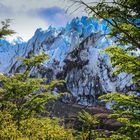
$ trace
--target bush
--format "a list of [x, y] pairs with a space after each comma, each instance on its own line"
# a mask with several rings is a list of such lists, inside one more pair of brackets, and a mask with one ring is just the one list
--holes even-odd
[[56, 119], [44, 118], [32, 118], [21, 121], [21, 126], [19, 130], [18, 131], [18, 127], [16, 125], [15, 121], [12, 120], [12, 117], [8, 111], [1, 111], [0, 114], [0, 140], [74, 140], [74, 138], [72, 134], [72, 130], [68, 129], [65, 129], [64, 126], [60, 126], [59, 121], [59, 119], [55, 118]]
[[18, 138], [19, 137], [21, 137], [21, 133], [18, 129], [17, 131], [17, 127], [15, 123], [12, 119], [12, 118], [11, 114], [7, 111], [0, 111], [0, 140], [14, 140]]
[[23, 136], [25, 136], [30, 139], [36, 140], [40, 139], [38, 140], [73, 140], [74, 138], [73, 139], [72, 131], [69, 129], [65, 130], [64, 127], [59, 125], [59, 120], [55, 118], [55, 119], [46, 118], [38, 119], [35, 118], [32, 118], [22, 121], [21, 126], [21, 131], [23, 134]]

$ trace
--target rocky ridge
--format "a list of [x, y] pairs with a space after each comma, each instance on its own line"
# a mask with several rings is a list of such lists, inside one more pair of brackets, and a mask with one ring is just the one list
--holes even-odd
[[37, 29], [33, 37], [27, 42], [19, 43], [13, 44], [3, 40], [2, 39], [0, 43], [4, 45], [0, 47], [0, 72], [7, 74], [12, 74], [16, 72], [20, 72], [24, 69], [21, 64], [21, 62], [16, 58], [21, 57], [30, 57], [31, 54], [38, 55], [44, 52], [49, 55], [50, 59], [46, 61], [38, 67], [31, 70], [31, 76], [43, 77], [47, 77], [49, 82], [56, 79], [63, 79], [67, 82], [64, 86], [59, 88], [59, 90], [67, 91], [71, 93], [70, 97], [64, 99], [70, 102], [76, 102], [80, 104], [89, 105], [94, 105], [98, 103], [97, 97], [105, 93], [112, 92], [118, 92], [127, 93], [128, 89], [131, 85], [129, 81], [130, 79], [130, 75], [124, 73], [119, 75], [113, 75], [113, 69], [110, 62], [109, 63], [109, 58], [102, 50], [110, 45], [114, 45], [112, 39], [106, 39], [105, 35], [109, 30], [105, 21], [97, 21], [97, 19], [88, 19], [88, 17], [83, 17], [81, 18], [75, 18], [63, 28], [56, 29], [56, 28], [50, 26], [47, 30]]

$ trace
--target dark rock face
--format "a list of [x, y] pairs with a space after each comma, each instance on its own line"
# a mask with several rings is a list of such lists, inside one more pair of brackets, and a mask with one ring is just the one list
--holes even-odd
[[125, 90], [125, 86], [121, 85], [121, 81], [125, 83], [129, 81], [130, 76], [125, 74], [121, 75], [117, 75], [119, 76], [113, 74], [113, 69], [110, 63], [109, 64], [109, 59], [105, 54], [100, 51], [102, 50], [95, 47], [94, 48], [94, 43], [91, 47], [89, 43], [91, 43], [90, 40], [96, 40], [97, 36], [93, 35], [89, 37], [88, 37], [84, 40], [84, 44], [78, 46], [73, 49], [72, 51], [68, 52], [63, 61], [64, 62], [63, 66], [60, 66], [60, 62], [55, 59], [54, 59], [49, 68], [47, 65], [38, 67], [36, 70], [32, 71], [36, 73], [34, 74], [39, 76], [37, 77], [46, 77], [50, 80], [49, 81], [57, 79], [62, 79], [66, 81], [65, 85], [61, 87], [59, 87], [59, 90], [64, 91], [62, 92], [67, 91], [71, 93], [68, 97], [64, 97], [65, 101], [75, 103], [75, 102], [81, 104], [90, 105], [94, 105], [98, 104], [98, 102], [97, 98], [101, 95], [108, 92], [120, 92], [124, 91], [127, 92], [127, 90]]
[[27, 43], [14, 45], [7, 44], [0, 48], [0, 61], [1, 63], [0, 72], [5, 73], [10, 73], [21, 72], [25, 69], [22, 65], [22, 62], [17, 60], [18, 57], [25, 57], [29, 58], [32, 54], [37, 55], [43, 52], [47, 53], [50, 59], [45, 62], [39, 66], [31, 70], [31, 77], [37, 77], [48, 78], [47, 84], [48, 83], [53, 80], [57, 79], [61, 79], [67, 82], [62, 86], [57, 88], [62, 91], [67, 91], [71, 93], [68, 97], [64, 97], [65, 101], [76, 102], [80, 104], [89, 105], [94, 105], [98, 103], [97, 97], [101, 95], [108, 92], [122, 92], [126, 93], [131, 85], [129, 81], [130, 80], [130, 76], [124, 73], [118, 76], [113, 74], [113, 69], [109, 61], [109, 57], [101, 51], [109, 45], [112, 45], [110, 41], [106, 40], [103, 36], [101, 30], [95, 32], [94, 25], [94, 21], [85, 21], [86, 18], [78, 19], [76, 17], [68, 27], [57, 30], [57, 29], [50, 27], [47, 31], [43, 31], [39, 28], [35, 33], [35, 34]]

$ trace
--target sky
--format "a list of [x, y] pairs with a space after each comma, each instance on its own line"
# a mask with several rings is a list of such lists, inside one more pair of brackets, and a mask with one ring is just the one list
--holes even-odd
[[[72, 18], [79, 16], [80, 18], [82, 15], [86, 15], [85, 11], [82, 9], [72, 12], [77, 8], [76, 6], [72, 6], [70, 2], [67, 0], [0, 0], [0, 20], [3, 20], [8, 18], [13, 19], [11, 23], [11, 28], [17, 32], [16, 35], [21, 37], [26, 41], [30, 39], [34, 34], [37, 28], [41, 28], [45, 30], [51, 25], [57, 27], [64, 27], [68, 21], [69, 22]], [[89, 2], [92, 0], [84, 0], [84, 2]], [[68, 11], [66, 10], [69, 9]]]

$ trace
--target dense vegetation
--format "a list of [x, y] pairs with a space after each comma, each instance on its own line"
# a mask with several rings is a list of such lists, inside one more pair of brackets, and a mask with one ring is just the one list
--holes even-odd
[[[136, 140], [140, 138], [140, 112], [139, 114], [140, 108], [140, 56], [136, 53], [139, 51], [140, 47], [140, 1], [138, 0], [111, 0], [113, 1], [102, 0], [99, 2], [95, 2], [88, 4], [83, 1], [74, 1], [75, 3], [79, 3], [83, 6], [84, 5], [87, 12], [89, 12], [90, 16], [105, 20], [108, 24], [108, 28], [110, 28], [111, 32], [106, 36], [109, 38], [114, 38], [116, 46], [112, 46], [104, 50], [110, 56], [113, 67], [116, 68], [115, 74], [120, 74], [118, 73], [126, 72], [132, 75], [132, 79], [131, 82], [133, 82], [135, 86], [131, 87], [129, 87], [129, 94], [125, 95], [121, 93], [110, 93], [106, 95], [101, 96], [102, 101], [108, 102], [112, 102], [114, 104], [111, 106], [113, 113], [111, 116], [115, 118], [119, 121], [125, 124], [124, 125], [123, 127], [122, 127], [109, 138], [112, 139], [129, 139]], [[127, 46], [127, 48], [123, 47], [121, 46]]]
[[[48, 55], [44, 54], [42, 54], [38, 56], [32, 56], [29, 58], [20, 58], [20, 62], [21, 60], [25, 69], [26, 70], [21, 73], [15, 73], [14, 75], [8, 76], [1, 74], [0, 75], [0, 86], [1, 84], [0, 91], [0, 139], [3, 140], [13, 140], [20, 139], [18, 140], [24, 139], [28, 140], [29, 139], [36, 140], [40, 139], [45, 140], [49, 140], [54, 139], [58, 140], [69, 139], [69, 140], [73, 139], [72, 132], [70, 129], [65, 130], [64, 127], [59, 125], [59, 119], [55, 118], [52, 119], [48, 117], [42, 117], [41, 114], [46, 112], [46, 105], [48, 101], [53, 100], [55, 100], [65, 93], [61, 93], [57, 95], [53, 95], [52, 91], [55, 86], [59, 84], [63, 84], [64, 81], [58, 80], [60, 81], [52, 81], [49, 85], [45, 84], [46, 78], [30, 78], [30, 70], [34, 67], [40, 64], [48, 58]], [[6, 19], [6, 22], [2, 22], [3, 28], [2, 26], [1, 33], [1, 38], [5, 36], [6, 35], [10, 35], [14, 33], [15, 32], [9, 29], [8, 30], [9, 24]]]
[[[112, 117], [123, 124], [117, 131], [113, 131], [108, 134], [98, 132], [96, 128], [97, 128], [101, 121], [99, 121], [97, 116], [94, 116], [84, 111], [80, 112], [78, 118], [82, 125], [80, 130], [75, 130], [71, 128], [65, 128], [60, 119], [56, 118], [45, 117], [41, 114], [45, 114], [48, 101], [58, 99], [63, 93], [58, 94], [60, 95], [53, 95], [52, 91], [55, 86], [59, 84], [63, 84], [64, 81], [54, 81], [48, 85], [45, 84], [46, 79], [38, 78], [30, 78], [30, 70], [34, 67], [40, 64], [47, 59], [47, 54], [42, 54], [38, 56], [31, 56], [31, 58], [21, 58], [20, 61], [23, 61], [23, 66], [26, 70], [21, 73], [17, 73], [11, 76], [0, 75], [0, 139], [3, 140], [72, 140], [139, 140], [140, 138], [140, 69], [140, 58], [137, 54], [140, 48], [140, 4], [139, 0], [114, 0], [110, 2], [105, 0], [98, 2], [89, 5], [82, 1], [73, 1], [85, 6], [91, 17], [91, 18], [96, 16], [97, 18], [102, 19], [108, 22], [108, 27], [112, 31], [106, 36], [110, 38], [115, 38], [115, 42], [116, 46], [112, 46], [104, 50], [110, 56], [113, 67], [116, 68], [115, 74], [126, 72], [132, 75], [132, 81], [134, 86], [129, 88], [129, 94], [124, 95], [123, 93], [109, 93], [100, 97], [100, 100], [104, 102], [111, 102], [112, 104], [111, 108], [112, 114], [107, 117]], [[7, 22], [2, 22], [3, 27], [0, 30], [0, 38], [6, 35], [12, 34], [15, 32], [9, 29], [9, 21], [5, 21]], [[126, 49], [121, 46], [128, 46]]]

